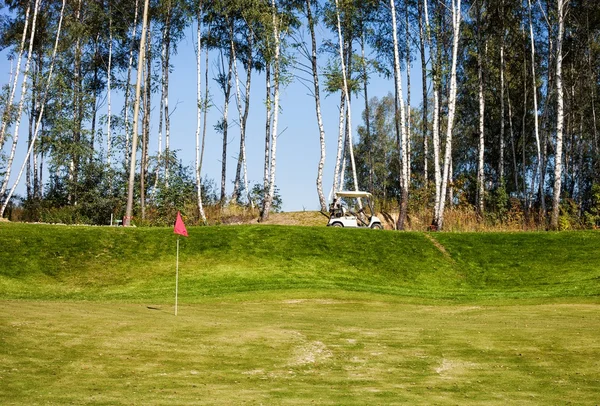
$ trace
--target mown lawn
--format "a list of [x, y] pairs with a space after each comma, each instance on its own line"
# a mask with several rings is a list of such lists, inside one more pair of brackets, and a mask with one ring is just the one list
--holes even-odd
[[320, 227], [253, 226], [190, 228], [190, 238], [181, 240], [178, 317], [174, 315], [175, 239], [171, 229], [137, 229], [0, 224], [0, 403], [10, 405], [82, 404], [117, 405], [255, 404], [274, 405], [322, 404], [329, 405], [399, 404], [484, 405], [597, 404], [600, 395], [600, 232], [548, 233], [432, 234], [337, 230]]
[[177, 317], [172, 314], [172, 306], [86, 302], [0, 301], [0, 396], [4, 405], [35, 405], [39, 404], [152, 405], [310, 404], [349, 405], [380, 404], [500, 405], [597, 404], [600, 375], [600, 306], [592, 304], [560, 304], [493, 306], [449, 305], [427, 306], [348, 297], [344, 299], [271, 299], [215, 302], [182, 306]]

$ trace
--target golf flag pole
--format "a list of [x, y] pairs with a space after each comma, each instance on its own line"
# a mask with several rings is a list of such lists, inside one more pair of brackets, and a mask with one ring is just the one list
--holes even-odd
[[174, 227], [174, 233], [178, 235], [177, 239], [176, 262], [176, 275], [175, 298], [175, 316], [177, 316], [178, 306], [178, 273], [179, 251], [179, 240], [181, 235], [188, 237], [188, 234], [184, 223], [182, 219], [179, 210], [177, 216]]

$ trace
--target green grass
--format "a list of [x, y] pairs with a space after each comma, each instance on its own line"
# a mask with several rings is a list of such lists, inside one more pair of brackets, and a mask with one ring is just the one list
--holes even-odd
[[[331, 291], [360, 292], [408, 298], [463, 301], [547, 298], [597, 298], [600, 294], [600, 232], [545, 233], [499, 233], [431, 234], [445, 248], [447, 254], [442, 253], [425, 234], [364, 230], [341, 230], [322, 227], [237, 226], [190, 228], [190, 238], [180, 239], [180, 295], [185, 302], [196, 303], [208, 297], [250, 292]], [[148, 301], [165, 302], [172, 298], [177, 237], [167, 228], [142, 228], [138, 229], [2, 224], [0, 228], [0, 295], [8, 299], [89, 300], [140, 302]]]
[[91, 404], [188, 405], [196, 404], [335, 405], [394, 404], [485, 405], [596, 404], [599, 398], [600, 358], [600, 232], [541, 233], [405, 233], [365, 230], [342, 230], [317, 227], [257, 226], [189, 228], [190, 237], [180, 239], [179, 315], [173, 315], [176, 239], [170, 228], [117, 228], [33, 225], [0, 223], [0, 398], [3, 405]]

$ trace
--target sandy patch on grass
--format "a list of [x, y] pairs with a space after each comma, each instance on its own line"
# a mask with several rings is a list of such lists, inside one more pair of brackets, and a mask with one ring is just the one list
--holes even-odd
[[321, 363], [332, 357], [332, 352], [328, 349], [326, 345], [320, 341], [313, 341], [305, 344], [296, 348], [294, 356], [291, 365], [296, 366], [300, 366], [310, 364]]
[[473, 369], [477, 366], [473, 363], [457, 360], [443, 359], [440, 365], [436, 369], [435, 367], [435, 372], [445, 379], [451, 379], [468, 371]]

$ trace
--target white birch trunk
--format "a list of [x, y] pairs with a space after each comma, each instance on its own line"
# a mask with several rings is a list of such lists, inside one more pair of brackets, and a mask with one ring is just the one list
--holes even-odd
[[134, 107], [133, 127], [131, 155], [129, 173], [126, 213], [123, 226], [129, 226], [132, 218], [136, 162], [136, 155], [138, 138], [137, 134], [138, 130], [139, 114], [142, 75], [143, 71], [143, 64], [145, 56], [146, 31], [148, 23], [148, 16], [149, 0], [145, 0], [144, 4], [143, 21], [141, 34], [140, 47], [138, 58], [136, 93]]
[[163, 156], [162, 151], [163, 131], [164, 115], [164, 100], [166, 92], [165, 86], [166, 84], [166, 70], [169, 69], [165, 66], [166, 56], [166, 36], [167, 35], [166, 24], [163, 28], [161, 50], [161, 91], [159, 107], [158, 139], [157, 156], [157, 164], [155, 172], [155, 178], [152, 195], [156, 195], [160, 170], [162, 166], [162, 160]]
[[[337, 148], [336, 161], [334, 173], [334, 181], [332, 191], [333, 193], [337, 192], [343, 188], [343, 185], [340, 185], [340, 173], [344, 171], [342, 171], [342, 163], [345, 158], [343, 154], [344, 147], [345, 133], [345, 129], [344, 125], [345, 121], [345, 96], [342, 91], [340, 102], [339, 114], [338, 129], [338, 143]], [[330, 202], [333, 196], [329, 196]]]
[[311, 36], [311, 63], [313, 78], [315, 105], [318, 126], [320, 139], [320, 157], [318, 167], [318, 172], [316, 182], [318, 196], [322, 212], [327, 212], [327, 204], [324, 196], [322, 183], [323, 173], [323, 169], [325, 162], [326, 151], [325, 146], [325, 134], [321, 112], [320, 89], [318, 74], [317, 53], [316, 37], [315, 33], [314, 22], [310, 0], [306, 0], [307, 13], [309, 28]]
[[448, 104], [448, 118], [446, 138], [446, 145], [441, 190], [439, 200], [439, 206], [437, 218], [435, 220], [435, 225], [440, 231], [443, 227], [444, 212], [451, 162], [452, 140], [452, 136], [455, 114], [457, 86], [456, 72], [458, 55], [458, 47], [460, 35], [461, 11], [461, 0], [452, 0], [452, 21], [453, 37], [452, 60], [451, 74]]
[[277, 13], [276, 9], [275, 0], [272, 0], [272, 20], [273, 24], [274, 50], [274, 79], [273, 108], [273, 122], [271, 130], [271, 149], [270, 154], [271, 158], [269, 178], [269, 188], [268, 193], [264, 198], [264, 203], [261, 218], [261, 222], [268, 219], [273, 200], [275, 187], [276, 152], [277, 144], [278, 112], [279, 114], [279, 92], [280, 70], [280, 38]]
[[166, 41], [165, 54], [164, 89], [164, 108], [165, 130], [165, 186], [168, 187], [169, 185], [170, 170], [169, 166], [170, 160], [170, 123], [169, 100], [169, 79], [170, 57], [170, 36], [171, 28], [170, 30], [171, 22], [171, 4], [169, 1], [166, 26], [166, 32], [165, 41]]
[[197, 44], [196, 48], [197, 94], [197, 124], [195, 137], [196, 143], [195, 149], [196, 155], [196, 163], [195, 167], [197, 203], [200, 217], [202, 223], [206, 224], [206, 216], [203, 207], [201, 189], [201, 148], [200, 141], [202, 104], [201, 77], [201, 52], [202, 48], [201, 39], [202, 3], [200, 3], [198, 7], [197, 18]]
[[[31, 28], [31, 32], [29, 42], [28, 54], [21, 88], [20, 99], [18, 108], [10, 154], [7, 163], [6, 170], [0, 191], [0, 198], [4, 195], [7, 189], [11, 174], [12, 166], [19, 138], [19, 130], [25, 102], [27, 90], [27, 84], [33, 51], [33, 47], [35, 35], [37, 16], [39, 9], [40, 0], [36, 0], [34, 7]], [[7, 196], [2, 207], [6, 206], [9, 200]], [[3, 214], [4, 210], [1, 211], [0, 216]], [[35, 144], [32, 142], [31, 147]]]
[[552, 229], [558, 229], [559, 212], [560, 198], [562, 182], [562, 161], [563, 139], [564, 117], [564, 101], [562, 77], [562, 50], [564, 31], [565, 7], [568, 3], [568, 0], [558, 0], [558, 31], [557, 48], [556, 71], [557, 103], [557, 119], [556, 142], [556, 148], [554, 176], [553, 199], [551, 222]]
[[[358, 184], [355, 161], [353, 151], [352, 133], [350, 97], [347, 79], [347, 73], [341, 28], [339, 3], [338, 0], [335, 1], [336, 7], [337, 26], [339, 45], [339, 49], [343, 83], [343, 92], [345, 97], [346, 111], [346, 129], [348, 136], [349, 153], [353, 175], [353, 179], [355, 190], [358, 190]], [[358, 204], [361, 206], [360, 199]], [[343, 188], [343, 185], [339, 186]]]
[[499, 180], [499, 186], [504, 187], [504, 174], [505, 170], [504, 165], [505, 133], [505, 94], [504, 96], [505, 86], [504, 73], [505, 65], [504, 56], [505, 36], [503, 31], [502, 36], [502, 41], [500, 47], [500, 111], [501, 109], [500, 118], [500, 133], [499, 156], [499, 166], [498, 170]]
[[477, 28], [478, 32], [477, 37], [477, 49], [478, 71], [478, 86], [479, 108], [479, 137], [478, 158], [477, 181], [477, 201], [479, 214], [482, 215], [484, 211], [484, 200], [485, 190], [484, 167], [485, 145], [485, 106], [484, 89], [483, 66], [482, 44], [481, 33], [482, 28], [481, 23], [481, 3], [478, 1], [477, 20]]
[[240, 143], [238, 160], [236, 170], [236, 174], [234, 182], [234, 187], [232, 195], [232, 201], [236, 204], [239, 197], [242, 167], [244, 157], [242, 152], [244, 149], [245, 124], [243, 121], [243, 112], [240, 87], [239, 82], [239, 74], [237, 66], [237, 58], [233, 36], [230, 39], [230, 45], [233, 62], [233, 71], [235, 87], [236, 106], [238, 111], [238, 116], [240, 132]]
[[24, 53], [25, 45], [29, 23], [29, 18], [31, 5], [29, 2], [28, 5], [25, 16], [25, 20], [21, 42], [17, 59], [17, 63], [15, 73], [13, 76], [12, 86], [9, 98], [7, 102], [4, 114], [2, 118], [2, 126], [0, 130], [0, 149], [1, 151], [5, 141], [6, 129], [10, 120], [12, 107], [20, 75], [21, 66], [23, 53]]
[[[533, 92], [534, 114], [534, 127], [536, 143], [536, 152], [537, 156], [536, 167], [532, 181], [532, 197], [535, 193], [536, 187], [536, 182], [538, 182], [540, 192], [542, 192], [542, 183], [540, 178], [538, 181], [538, 176], [541, 176], [541, 163], [542, 159], [541, 154], [541, 148], [539, 130], [539, 117], [537, 98], [537, 80], [535, 66], [535, 46], [531, 8], [531, 0], [528, 0], [529, 29], [530, 31], [531, 55], [531, 62], [532, 78]], [[543, 195], [540, 194], [540, 198], [543, 199]]]
[[[111, 79], [112, 71], [112, 47], [113, 43], [112, 26], [112, 17], [109, 15], [109, 51], [107, 73], [107, 141], [106, 139], [107, 145], [106, 160], [109, 171], [111, 167], [112, 149], [112, 132], [111, 125], [112, 115], [111, 111], [112, 107], [111, 99], [112, 89], [112, 83]], [[111, 11], [109, 7], [109, 14]]]
[[396, 103], [400, 110], [400, 123], [395, 127], [400, 129], [401, 135], [401, 141], [399, 146], [402, 163], [401, 168], [400, 181], [402, 192], [401, 212], [398, 221], [398, 228], [403, 230], [404, 221], [406, 214], [406, 208], [408, 196], [408, 188], [409, 184], [408, 177], [408, 161], [407, 140], [406, 115], [402, 98], [402, 88], [400, 68], [400, 61], [398, 45], [395, 0], [390, 0], [390, 4], [392, 21], [392, 29], [394, 56], [395, 99]]
[[428, 1], [424, 0], [425, 15], [427, 38], [430, 56], [432, 60], [433, 82], [432, 90], [433, 94], [433, 121], [432, 136], [434, 168], [435, 195], [434, 210], [434, 221], [438, 218], [439, 213], [441, 190], [441, 175], [440, 156], [439, 115], [440, 102], [439, 93], [439, 73], [436, 71], [435, 66], [438, 62], [434, 61], [433, 55], [434, 53], [433, 45], [431, 35], [431, 29], [429, 20], [428, 5]]
[[271, 68], [268, 63], [265, 68], [266, 90], [266, 112], [265, 135], [264, 167], [263, 186], [263, 201], [262, 205], [264, 208], [264, 202], [267, 197], [268, 190], [270, 185], [270, 170], [271, 132], [272, 110], [272, 102], [271, 95], [272, 97], [271, 84]]
[[126, 82], [125, 86], [124, 105], [125, 142], [125, 167], [129, 166], [131, 153], [130, 150], [130, 138], [129, 115], [129, 105], [130, 93], [131, 75], [133, 64], [133, 59], [135, 40], [137, 29], [137, 24], [139, 4], [139, 0], [136, 0], [135, 5], [134, 19], [131, 31], [131, 42], [130, 47]]
[[406, 132], [407, 142], [406, 140], [407, 150], [406, 157], [407, 161], [406, 170], [407, 168], [406, 177], [406, 187], [410, 188], [412, 157], [412, 147], [411, 140], [412, 138], [411, 131], [411, 62], [410, 31], [409, 20], [408, 0], [405, 0], [406, 8], [405, 14], [406, 26], [406, 61], [407, 83], [406, 121]]
[[[0, 218], [2, 217], [11, 198], [16, 188], [19, 183], [25, 167], [32, 153], [38, 135], [42, 120], [46, 98], [49, 93], [58, 46], [62, 25], [66, 1], [67, 0], [63, 0], [62, 5], [51, 61], [47, 78], [46, 88], [43, 95], [31, 143], [30, 144], [26, 156], [18, 174], [17, 178], [0, 208]], [[31, 52], [31, 45], [33, 42], [33, 34], [35, 31], [35, 26], [36, 16], [39, 6], [39, 2], [36, 1], [32, 26], [32, 36], [30, 44], [30, 54]], [[3, 190], [0, 196], [4, 194], [5, 190]], [[26, 74], [23, 79], [26, 80]]]

